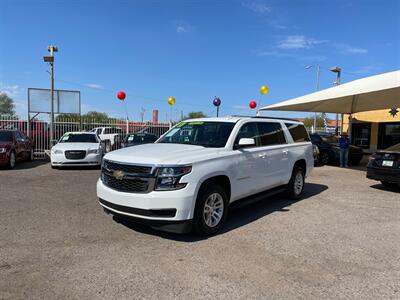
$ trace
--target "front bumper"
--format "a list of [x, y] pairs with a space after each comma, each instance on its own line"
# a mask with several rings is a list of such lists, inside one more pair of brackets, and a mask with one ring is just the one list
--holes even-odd
[[110, 188], [104, 185], [100, 178], [97, 183], [97, 195], [101, 206], [114, 213], [138, 219], [152, 221], [163, 221], [172, 222], [189, 220], [193, 218], [194, 204], [196, 192], [196, 185], [189, 183], [184, 189], [169, 191], [152, 191], [148, 193], [135, 193], [121, 192]]
[[102, 158], [102, 154], [90, 154], [86, 155], [86, 157], [82, 159], [67, 159], [64, 154], [54, 154], [52, 153], [50, 157], [52, 166], [80, 166], [84, 165], [93, 166], [97, 166], [101, 165]]
[[366, 177], [370, 179], [381, 181], [385, 181], [400, 184], [400, 169], [390, 169], [378, 168], [368, 167], [367, 169], [367, 173]]

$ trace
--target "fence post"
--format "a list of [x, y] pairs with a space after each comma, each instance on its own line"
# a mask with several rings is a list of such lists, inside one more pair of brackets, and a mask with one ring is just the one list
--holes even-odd
[[130, 119], [126, 118], [126, 134], [129, 134], [129, 120]]

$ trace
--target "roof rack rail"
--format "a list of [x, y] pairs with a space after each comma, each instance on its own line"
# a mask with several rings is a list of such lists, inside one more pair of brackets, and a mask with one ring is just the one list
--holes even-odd
[[280, 120], [284, 120], [298, 122], [302, 122], [297, 119], [289, 118], [276, 117], [262, 116], [250, 116], [236, 115], [232, 115], [232, 117], [241, 117], [254, 118], [267, 119]]

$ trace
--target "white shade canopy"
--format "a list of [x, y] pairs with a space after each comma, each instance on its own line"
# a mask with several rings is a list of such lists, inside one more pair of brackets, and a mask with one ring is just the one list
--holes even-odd
[[298, 111], [311, 112], [342, 113], [349, 114], [358, 112], [376, 110], [396, 107], [400, 107], [400, 70], [355, 80], [338, 86], [337, 86], [306, 95], [275, 104], [260, 108], [260, 110]]

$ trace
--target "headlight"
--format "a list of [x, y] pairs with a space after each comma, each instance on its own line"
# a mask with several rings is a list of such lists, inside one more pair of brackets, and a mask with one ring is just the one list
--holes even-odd
[[99, 153], [99, 149], [91, 149], [87, 151], [87, 154], [98, 154]]
[[54, 154], [63, 154], [63, 150], [56, 149], [52, 149], [51, 152]]
[[191, 172], [192, 168], [191, 166], [181, 166], [179, 167], [161, 167], [158, 169], [156, 185], [155, 190], [175, 190], [180, 189], [185, 187], [187, 183], [181, 183], [180, 181], [181, 177]]
[[0, 148], [0, 153], [6, 153], [7, 151], [7, 149], [5, 148]]

